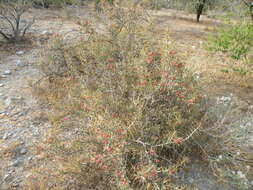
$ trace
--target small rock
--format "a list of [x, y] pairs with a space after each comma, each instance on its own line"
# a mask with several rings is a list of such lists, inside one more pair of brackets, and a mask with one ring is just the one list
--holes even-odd
[[10, 106], [10, 105], [12, 102], [11, 98], [7, 98], [4, 102], [6, 106]]
[[0, 110], [0, 114], [3, 114], [7, 112], [4, 110]]
[[23, 55], [24, 53], [24, 51], [19, 51], [15, 53], [18, 55]]
[[194, 181], [194, 179], [190, 177], [189, 176], [188, 181], [191, 183], [195, 182]]
[[16, 66], [23, 67], [26, 65], [20, 60], [17, 60], [16, 65]]
[[0, 82], [0, 87], [3, 87], [5, 85], [1, 83]]
[[195, 72], [194, 75], [195, 79], [198, 80], [200, 79], [201, 75], [199, 72]]
[[22, 155], [27, 153], [27, 150], [24, 148], [23, 147], [20, 151], [20, 155], [21, 153]]
[[8, 174], [14, 173], [16, 171], [14, 169], [10, 169], [12, 170], [8, 171]]
[[47, 154], [46, 156], [46, 153], [42, 153], [38, 155], [34, 158], [37, 160], [41, 160], [45, 158], [46, 158]]
[[6, 70], [5, 72], [4, 70], [4, 75], [11, 75], [12, 74], [11, 70]]
[[30, 173], [28, 173], [28, 175], [27, 173], [25, 177], [28, 178], [33, 175]]
[[13, 182], [11, 185], [11, 186], [16, 188], [17, 187], [19, 186], [19, 182]]
[[3, 179], [4, 181], [8, 181], [11, 177], [11, 175], [10, 174], [6, 174]]
[[217, 102], [216, 100], [217, 104], [225, 104], [231, 102], [232, 98], [233, 97], [227, 96], [223, 96], [221, 97], [217, 97]]
[[15, 167], [17, 166], [21, 163], [20, 162], [19, 160], [16, 160], [9, 165]]
[[22, 100], [23, 99], [22, 96], [18, 96], [14, 98], [17, 100]]
[[49, 31], [45, 30], [41, 33], [42, 35], [51, 34]]
[[3, 136], [3, 140], [7, 140], [8, 138], [8, 134], [6, 134]]
[[237, 174], [240, 178], [246, 178], [246, 175], [244, 174], [240, 171], [238, 171]]

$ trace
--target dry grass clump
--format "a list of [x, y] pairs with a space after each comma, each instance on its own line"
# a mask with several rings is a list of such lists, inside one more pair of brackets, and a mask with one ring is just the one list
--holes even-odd
[[54, 111], [48, 118], [55, 127], [54, 131], [46, 136], [44, 144], [47, 157], [43, 162], [53, 166], [49, 176], [42, 175], [43, 167], [37, 169], [38, 173], [30, 180], [29, 189], [49, 188], [54, 189], [174, 189], [173, 181], [177, 171], [190, 161], [190, 157], [207, 157], [200, 145], [208, 139], [200, 131], [206, 123], [204, 99], [200, 94], [197, 85], [192, 76], [186, 69], [179, 55], [166, 44], [167, 36], [155, 33], [150, 19], [144, 11], [138, 7], [126, 8], [116, 7], [104, 7], [98, 18], [100, 22], [87, 21], [84, 27], [84, 35], [77, 43], [65, 45], [60, 37], [56, 38], [48, 50], [41, 66], [48, 79], [40, 84], [41, 91], [37, 91], [42, 99], [50, 103]]
[[13, 158], [17, 153], [17, 151], [16, 151], [19, 146], [20, 146], [20, 142], [14, 141], [16, 142], [14, 142], [7, 147], [2, 147], [0, 150], [0, 154], [1, 152], [2, 158], [3, 160]]
[[237, 120], [230, 117], [235, 117], [236, 114], [240, 114], [242, 118], [243, 117], [238, 108], [232, 100], [231, 103], [227, 103], [224, 113], [219, 112], [222, 117], [210, 128], [205, 130], [213, 139], [217, 139], [216, 143], [212, 143], [213, 150], [215, 150], [215, 154], [210, 154], [210, 149], [204, 149], [209, 151], [209, 155], [208, 159], [213, 172], [213, 173], [221, 183], [229, 184], [231, 189], [236, 189], [247, 190], [252, 188], [253, 172], [252, 168], [253, 166], [253, 158], [252, 145], [249, 133], [252, 129], [252, 124], [251, 113], [246, 112], [242, 115], [246, 116], [241, 120]]

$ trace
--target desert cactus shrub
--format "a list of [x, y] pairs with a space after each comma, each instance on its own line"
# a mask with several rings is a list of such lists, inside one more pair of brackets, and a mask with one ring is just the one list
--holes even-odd
[[[173, 48], [166, 44], [167, 36], [162, 34], [155, 34], [151, 20], [144, 11], [138, 7], [122, 8], [118, 6], [103, 7], [102, 16], [98, 17], [99, 22], [87, 21], [84, 27], [84, 34], [78, 41], [71, 45], [65, 45], [60, 36], [56, 37], [53, 44], [48, 47], [41, 65], [42, 71], [51, 78], [51, 84], [67, 82], [58, 88], [64, 89], [64, 98], [68, 98], [68, 101], [63, 101], [58, 94], [54, 103], [50, 102], [60, 111], [66, 110], [54, 122], [62, 131], [56, 134], [60, 134], [77, 127], [79, 133], [70, 140], [66, 140], [63, 135], [55, 136], [50, 141], [54, 148], [51, 153], [60, 157], [55, 164], [59, 164], [62, 171], [60, 181], [76, 180], [79, 188], [86, 189], [165, 189], [171, 187], [171, 181], [178, 170], [188, 162], [190, 156], [201, 156], [201, 150], [197, 144], [201, 144], [199, 129], [203, 127], [205, 112], [203, 108], [203, 98], [199, 92], [197, 84], [191, 74], [185, 67], [183, 60]], [[102, 29], [98, 30], [98, 22]]]
[[25, 40], [25, 36], [28, 30], [30, 29], [34, 22], [34, 18], [32, 21], [25, 21], [21, 18], [28, 9], [29, 9], [31, 4], [30, 1], [24, 0], [18, 0], [14, 1], [4, 1], [4, 2], [0, 4], [0, 25], [1, 23], [0, 30], [0, 34], [6, 41], [11, 42], [18, 42], [23, 41]]

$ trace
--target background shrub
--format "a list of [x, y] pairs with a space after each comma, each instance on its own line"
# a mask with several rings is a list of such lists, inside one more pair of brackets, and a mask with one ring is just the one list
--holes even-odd
[[239, 59], [246, 56], [247, 55], [252, 51], [253, 43], [252, 39], [253, 39], [253, 23], [249, 23], [245, 22], [247, 23], [242, 23], [234, 24], [230, 23], [228, 26], [221, 28], [218, 29], [217, 34], [210, 38], [209, 41], [208, 45], [208, 49], [212, 51], [219, 51], [224, 53], [228, 53], [231, 57], [235, 59]]
[[57, 8], [61, 8], [67, 5], [72, 5], [78, 2], [77, 0], [32, 0], [33, 3], [35, 7], [40, 7], [47, 8], [52, 7]]
[[141, 0], [140, 3], [141, 5], [148, 8], [155, 9], [168, 8], [169, 4], [167, 0]]

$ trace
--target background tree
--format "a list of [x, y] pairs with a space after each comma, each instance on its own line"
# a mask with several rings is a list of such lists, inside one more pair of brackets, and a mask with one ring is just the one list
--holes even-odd
[[196, 9], [197, 19], [196, 17], [198, 23], [200, 21], [200, 17], [202, 14], [207, 1], [208, 0], [198, 0], [196, 3]]
[[253, 21], [253, 0], [252, 0], [250, 6], [251, 17]]
[[30, 28], [34, 22], [34, 19], [30, 22], [22, 20], [22, 17], [25, 12], [30, 8], [31, 2], [31, 1], [22, 0], [19, 0], [15, 1], [5, 1], [1, 3], [0, 8], [0, 35], [6, 40], [10, 42], [18, 42], [24, 40], [24, 37], [26, 33]]
[[197, 14], [196, 15], [196, 21], [199, 22], [200, 20], [201, 15], [208, 9], [211, 8], [211, 9], [215, 7], [213, 6], [219, 1], [215, 0], [172, 0], [167, 3], [169, 3], [169, 7], [173, 9], [177, 9], [186, 11]]
[[249, 1], [244, 0], [242, 1], [246, 4], [245, 5], [249, 7], [250, 14], [251, 16], [252, 21], [253, 19], [253, 0], [247, 0]]

